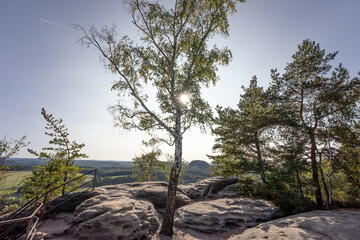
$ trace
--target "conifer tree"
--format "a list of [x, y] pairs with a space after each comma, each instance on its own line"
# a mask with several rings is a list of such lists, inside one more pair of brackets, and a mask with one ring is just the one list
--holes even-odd
[[281, 124], [280, 112], [277, 106], [271, 104], [270, 100], [269, 93], [258, 86], [256, 77], [253, 77], [248, 88], [242, 87], [244, 93], [240, 95], [240, 100], [236, 109], [217, 107], [218, 116], [215, 120], [216, 127], [212, 131], [217, 137], [213, 149], [221, 154], [219, 155], [209, 156], [213, 161], [213, 167], [216, 173], [226, 177], [243, 174], [249, 171], [260, 175], [263, 182], [266, 182], [266, 173], [268, 164], [266, 160], [270, 154], [268, 145], [273, 135], [272, 127]]
[[[86, 154], [81, 153], [81, 149], [86, 145], [82, 144], [79, 144], [74, 141], [70, 141], [68, 130], [63, 123], [63, 119], [56, 119], [52, 114], [48, 114], [43, 107], [40, 112], [47, 123], [45, 128], [48, 130], [44, 133], [52, 138], [49, 141], [50, 146], [42, 148], [43, 151], [39, 153], [29, 148], [28, 151], [36, 156], [40, 159], [45, 159], [49, 160], [45, 167], [40, 166], [33, 169], [33, 175], [25, 179], [25, 186], [22, 193], [28, 197], [37, 195], [45, 191], [62, 184], [75, 177], [80, 172], [80, 168], [78, 166], [74, 166], [74, 159], [88, 158]], [[61, 194], [65, 194], [66, 186], [63, 186]]]
[[330, 73], [332, 66], [328, 63], [333, 60], [337, 54], [337, 52], [325, 54], [325, 50], [321, 49], [319, 45], [313, 41], [305, 40], [298, 46], [298, 50], [292, 57], [293, 61], [285, 66], [285, 73], [281, 75], [276, 69], [272, 71], [272, 89], [276, 89], [278, 98], [278, 102], [287, 107], [287, 112], [296, 114], [298, 120], [298, 124], [307, 136], [309, 149], [309, 158], [311, 162], [313, 185], [315, 189], [315, 196], [318, 209], [323, 208], [323, 203], [320, 184], [319, 184], [318, 161], [318, 156], [317, 152], [322, 139], [327, 132], [327, 119], [331, 116], [333, 126], [347, 124], [357, 117], [356, 104], [359, 100], [360, 96], [359, 88], [360, 84], [359, 77], [351, 78], [348, 71], [341, 64]]

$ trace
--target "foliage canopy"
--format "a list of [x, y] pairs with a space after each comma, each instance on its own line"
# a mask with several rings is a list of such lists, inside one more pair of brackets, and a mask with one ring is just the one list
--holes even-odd
[[[167, 9], [157, 2], [142, 0], [129, 0], [128, 4], [132, 18], [132, 22], [140, 34], [140, 47], [126, 35], [117, 40], [116, 28], [103, 27], [100, 31], [93, 27], [88, 31], [77, 25], [83, 32], [83, 37], [79, 40], [83, 45], [95, 47], [100, 53], [104, 61], [106, 68], [119, 77], [112, 86], [112, 90], [117, 91], [121, 99], [111, 110], [118, 125], [125, 129], [138, 129], [146, 131], [156, 138], [170, 145], [175, 145], [174, 163], [170, 175], [168, 197], [162, 229], [162, 234], [171, 235], [175, 206], [175, 198], [178, 178], [181, 169], [182, 151], [182, 136], [192, 126], [196, 125], [203, 129], [211, 122], [212, 114], [210, 106], [201, 96], [201, 89], [215, 83], [218, 79], [217, 72], [219, 65], [227, 65], [232, 57], [229, 49], [208, 45], [209, 40], [217, 35], [229, 36], [229, 26], [228, 17], [235, 12], [236, 4], [245, 0], [175, 0], [173, 8]], [[152, 106], [148, 88], [154, 88], [156, 93], [152, 100], [157, 103], [157, 107]], [[178, 99], [186, 93], [191, 103], [185, 104]], [[165, 137], [156, 135], [156, 130], [165, 130]], [[126, 103], [124, 99], [131, 101]]]
[[[356, 77], [351, 78], [348, 71], [341, 64], [332, 70], [330, 63], [336, 56], [337, 52], [327, 54], [316, 42], [305, 40], [298, 46], [298, 50], [292, 57], [292, 61], [286, 67], [282, 75], [276, 69], [271, 71], [272, 83], [266, 90], [257, 86], [256, 76], [252, 79], [248, 88], [243, 87], [244, 94], [240, 95], [240, 100], [237, 109], [217, 107], [218, 116], [215, 120], [217, 127], [212, 130], [217, 137], [213, 148], [221, 154], [209, 157], [213, 159], [215, 173], [225, 176], [237, 175], [244, 177], [242, 187], [248, 194], [257, 188], [250, 183], [256, 181], [263, 196], [266, 192], [270, 193], [270, 198], [282, 199], [282, 204], [289, 204], [287, 195], [294, 197], [291, 205], [306, 196], [315, 197], [318, 208], [323, 208], [323, 191], [327, 199], [327, 204], [331, 209], [331, 174], [335, 171], [331, 167], [334, 159], [336, 174], [341, 170], [355, 186], [358, 182], [357, 174], [359, 165], [358, 158], [358, 129], [360, 90], [360, 79]], [[261, 176], [262, 183], [248, 178], [250, 173]], [[323, 167], [328, 173], [326, 183]], [[325, 166], [325, 162], [331, 165], [330, 168]], [[311, 182], [308, 177], [311, 172]]]

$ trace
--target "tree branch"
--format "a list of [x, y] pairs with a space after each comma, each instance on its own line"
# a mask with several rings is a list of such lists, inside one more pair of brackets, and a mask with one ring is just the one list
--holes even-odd
[[96, 39], [96, 38], [92, 33], [90, 38], [90, 36], [89, 36], [85, 30], [85, 29], [78, 25], [77, 25], [83, 32], [85, 36], [86, 37], [80, 38], [82, 39], [84, 38], [89, 41], [91, 45], [95, 46], [100, 52], [103, 56], [103, 57], [109, 61], [116, 71], [126, 82], [130, 90], [132, 96], [136, 99], [146, 112], [147, 112], [165, 129], [175, 137], [176, 133], [162, 121], [161, 121], [159, 117], [150, 110], [144, 102], [138, 95], [136, 91], [130, 83], [129, 79], [123, 74], [117, 65], [112, 58], [109, 57], [102, 48], [100, 44]]

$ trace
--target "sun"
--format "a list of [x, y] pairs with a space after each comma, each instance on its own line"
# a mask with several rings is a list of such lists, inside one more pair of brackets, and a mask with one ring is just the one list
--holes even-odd
[[190, 103], [190, 98], [188, 94], [181, 94], [179, 98], [179, 101], [184, 105], [186, 105]]

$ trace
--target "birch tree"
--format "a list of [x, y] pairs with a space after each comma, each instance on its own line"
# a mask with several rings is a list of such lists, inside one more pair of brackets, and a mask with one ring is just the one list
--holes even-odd
[[[137, 44], [127, 36], [122, 36], [118, 41], [115, 27], [106, 27], [99, 29], [92, 27], [88, 30], [78, 26], [77, 27], [84, 32], [80, 42], [86, 46], [93, 47], [99, 51], [104, 61], [105, 67], [118, 76], [111, 89], [117, 91], [121, 101], [111, 108], [116, 122], [123, 128], [129, 130], [138, 129], [154, 135], [160, 130], [167, 134], [158, 138], [175, 148], [175, 157], [170, 176], [166, 208], [161, 233], [168, 235], [172, 234], [173, 221], [175, 209], [175, 199], [179, 174], [181, 169], [183, 134], [193, 126], [198, 126], [204, 130], [211, 119], [212, 113], [210, 106], [202, 97], [201, 92], [202, 87], [207, 87], [211, 84], [215, 84], [218, 80], [217, 70], [219, 65], [227, 65], [232, 57], [230, 50], [225, 47], [209, 46], [209, 40], [217, 35], [229, 36], [229, 26], [228, 17], [236, 11], [236, 4], [246, 0], [175, 0], [172, 9], [167, 9], [157, 1], [131, 0], [127, 2], [130, 11], [133, 25], [139, 32], [141, 45]], [[153, 107], [149, 102], [150, 97], [149, 86], [156, 89], [155, 99], [158, 107]], [[124, 98], [130, 102], [125, 103]]]

